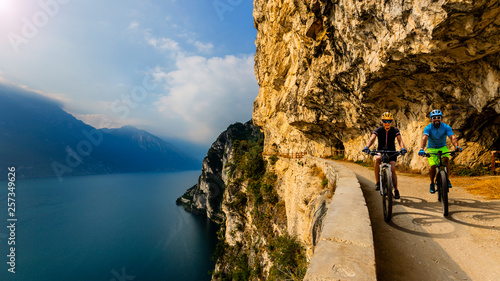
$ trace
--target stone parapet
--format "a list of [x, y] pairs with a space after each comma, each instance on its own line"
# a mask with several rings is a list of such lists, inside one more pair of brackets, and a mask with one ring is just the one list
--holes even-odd
[[313, 158], [323, 170], [329, 181], [336, 182], [336, 187], [334, 195], [328, 207], [328, 211], [323, 221], [322, 230], [319, 241], [315, 248], [304, 280], [316, 281], [321, 280], [376, 280], [375, 256], [371, 224], [367, 207], [360, 185], [354, 173], [347, 168], [333, 161], [317, 158]]

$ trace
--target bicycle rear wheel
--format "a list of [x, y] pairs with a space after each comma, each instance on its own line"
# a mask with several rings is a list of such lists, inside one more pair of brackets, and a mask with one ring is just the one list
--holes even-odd
[[439, 180], [440, 180], [439, 184], [439, 188], [442, 205], [442, 208], [443, 216], [448, 216], [448, 189], [447, 176], [445, 171], [441, 170], [439, 174], [440, 174]]
[[382, 173], [382, 181], [383, 183], [382, 188], [384, 189], [383, 192], [384, 193], [382, 197], [383, 209], [384, 221], [388, 222], [391, 220], [392, 212], [392, 182], [391, 171], [387, 168], [383, 168]]

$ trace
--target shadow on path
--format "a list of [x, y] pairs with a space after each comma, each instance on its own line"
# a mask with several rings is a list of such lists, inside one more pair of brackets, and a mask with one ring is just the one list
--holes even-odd
[[[441, 208], [441, 202], [430, 202], [421, 198], [406, 196], [402, 196], [399, 202], [395, 200], [395, 205], [399, 205], [415, 210], [412, 212], [393, 212], [393, 216], [398, 216], [406, 214], [411, 214], [421, 216], [413, 221], [421, 225], [429, 225], [437, 223], [452, 222], [470, 227], [494, 230], [500, 230], [500, 201], [484, 202], [471, 199], [449, 199], [449, 214], [445, 218], [440, 212], [436, 215], [427, 214], [430, 212], [434, 213]], [[402, 230], [405, 230], [392, 222], [391, 223], [394, 227], [398, 227]]]
[[[372, 225], [375, 250], [375, 256], [378, 280], [472, 280], [434, 239], [438, 237], [452, 239], [454, 228], [450, 225], [449, 220], [439, 215], [438, 210], [435, 203], [412, 197], [404, 197], [393, 206], [393, 220], [389, 223], [385, 223], [383, 219], [381, 198], [379, 192], [374, 190], [374, 182], [356, 174], [361, 185], [370, 214], [370, 218]], [[443, 224], [436, 233], [428, 233], [423, 227], [427, 225], [437, 225]], [[407, 211], [411, 207], [421, 211]], [[498, 212], [492, 215], [498, 217]]]

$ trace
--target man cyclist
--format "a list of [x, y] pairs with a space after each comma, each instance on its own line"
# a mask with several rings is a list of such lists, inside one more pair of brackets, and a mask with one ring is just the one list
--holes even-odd
[[[438, 151], [445, 152], [450, 152], [446, 145], [446, 140], [448, 136], [455, 147], [457, 152], [461, 152], [462, 150], [459, 146], [456, 138], [450, 126], [442, 122], [443, 113], [439, 110], [435, 109], [430, 112], [431, 123], [426, 126], [424, 130], [420, 148], [418, 155], [423, 157], [425, 154], [424, 148], [427, 142], [427, 153], [437, 153]], [[439, 161], [436, 155], [432, 155], [427, 159], [430, 166], [430, 170], [429, 174], [431, 183], [429, 190], [431, 194], [435, 193], [434, 179], [436, 175], [436, 165]], [[442, 157], [442, 159], [446, 166], [448, 172], [450, 171], [449, 160], [447, 155]], [[448, 188], [453, 187], [448, 179]]]
[[[378, 150], [383, 150], [396, 151], [395, 145], [395, 141], [397, 138], [400, 148], [401, 146], [401, 154], [404, 155], [407, 151], [403, 142], [400, 132], [397, 128], [391, 126], [393, 119], [393, 115], [388, 112], [383, 113], [381, 118], [383, 126], [376, 129], [373, 133], [367, 144], [363, 150], [363, 152], [368, 153], [370, 152], [369, 148], [374, 142], [377, 137], [378, 143]], [[397, 178], [395, 168], [395, 164], [397, 159], [397, 155], [395, 155], [390, 157], [390, 161], [394, 190], [394, 198], [399, 200], [400, 196], [399, 191], [397, 187]], [[375, 173], [375, 178], [377, 182], [375, 187], [376, 191], [380, 189], [380, 185], [379, 181], [380, 177], [380, 169], [381, 155], [377, 155], [374, 160], [376, 160], [374, 165]]]

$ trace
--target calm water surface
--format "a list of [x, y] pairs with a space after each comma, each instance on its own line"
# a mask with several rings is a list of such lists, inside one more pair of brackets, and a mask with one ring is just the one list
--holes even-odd
[[210, 258], [215, 247], [217, 225], [202, 217], [185, 212], [183, 208], [175, 205], [175, 200], [197, 181], [200, 171], [187, 172], [104, 175], [97, 176], [66, 177], [61, 184], [57, 179], [16, 179], [16, 256], [16, 274], [8, 272], [7, 255], [9, 255], [7, 220], [7, 181], [0, 181], [0, 280], [44, 281], [99, 280], [111, 281], [134, 280], [211, 280], [207, 272], [215, 267]]

